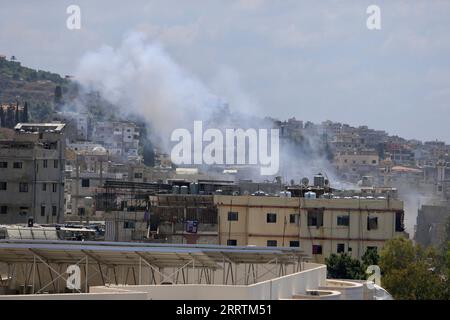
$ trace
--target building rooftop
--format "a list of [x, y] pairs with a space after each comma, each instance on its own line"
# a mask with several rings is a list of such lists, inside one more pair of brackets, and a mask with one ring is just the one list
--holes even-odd
[[65, 125], [64, 123], [19, 123], [13, 128], [17, 131], [33, 133], [38, 132], [54, 132], [58, 133], [62, 131], [64, 129]]

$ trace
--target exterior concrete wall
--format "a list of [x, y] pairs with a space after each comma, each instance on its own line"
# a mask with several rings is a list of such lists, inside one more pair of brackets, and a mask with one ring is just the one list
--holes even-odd
[[[146, 285], [110, 286], [109, 289], [113, 289], [127, 290], [131, 292], [147, 292], [149, 299], [162, 300], [166, 299], [177, 300], [191, 299], [194, 300], [267, 300], [290, 299], [296, 294], [306, 294], [307, 290], [312, 290], [317, 289], [326, 283], [326, 265], [321, 265], [308, 263], [306, 266], [307, 270], [281, 277], [257, 283], [249, 286], [243, 285], [207, 285], [199, 284], [177, 285]], [[91, 287], [89, 292], [98, 293], [104, 292], [104, 287]]]
[[318, 287], [319, 289], [326, 290], [333, 290], [341, 292], [340, 300], [364, 300], [365, 295], [364, 294], [364, 283], [356, 283], [351, 281], [333, 280], [328, 279], [325, 286]]
[[122, 292], [117, 292], [90, 293], [77, 293], [55, 294], [45, 294], [23, 295], [0, 295], [0, 300], [148, 300], [148, 296], [146, 293], [134, 292]]
[[415, 240], [419, 243], [424, 246], [434, 245], [437, 246], [441, 245], [445, 237], [445, 225], [447, 220], [450, 216], [450, 203], [446, 203], [442, 205], [424, 205], [418, 210], [417, 223], [417, 227], [415, 236]]
[[[36, 223], [61, 223], [64, 218], [64, 176], [63, 172], [65, 163], [64, 151], [65, 147], [64, 133], [55, 133], [45, 132], [41, 134], [16, 131], [13, 141], [0, 144], [0, 162], [7, 162], [7, 168], [0, 168], [0, 182], [7, 182], [7, 190], [0, 190], [0, 206], [7, 206], [7, 214], [0, 214], [0, 224], [26, 223], [29, 217], [33, 217]], [[28, 189], [25, 193], [20, 191], [20, 183], [26, 184]], [[23, 164], [21, 168], [14, 168], [15, 161]], [[46, 210], [41, 211], [43, 205]], [[52, 208], [56, 206], [56, 212]]]
[[[384, 242], [392, 238], [406, 236], [405, 232], [396, 232], [395, 223], [395, 213], [403, 211], [403, 201], [389, 199], [318, 199], [242, 196], [233, 196], [215, 195], [214, 200], [218, 208], [219, 218], [219, 244], [227, 244], [227, 239], [236, 240], [238, 245], [245, 245], [268, 246], [268, 240], [276, 240], [276, 246], [292, 246], [291, 241], [299, 241], [300, 247], [306, 254], [311, 255], [315, 261], [321, 262], [332, 253], [337, 253], [339, 243], [344, 245], [344, 250], [356, 258], [361, 258], [368, 247], [382, 248]], [[308, 226], [308, 213], [315, 209], [323, 210], [323, 226]], [[368, 217], [377, 218], [377, 228], [368, 230], [367, 225]], [[349, 216], [349, 226], [338, 225], [339, 216]], [[238, 213], [238, 221], [228, 221], [228, 215], [230, 211]], [[267, 222], [267, 213], [276, 213], [276, 223]], [[322, 254], [313, 254], [313, 245], [322, 245]], [[296, 215], [295, 221], [291, 224], [290, 219], [291, 215]]]

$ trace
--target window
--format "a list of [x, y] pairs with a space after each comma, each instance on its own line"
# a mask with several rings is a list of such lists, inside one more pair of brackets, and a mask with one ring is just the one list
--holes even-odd
[[372, 164], [376, 164], [377, 162], [377, 160], [372, 160]]
[[337, 245], [337, 253], [344, 253], [345, 251], [345, 244], [340, 243], [338, 244]]
[[0, 162], [0, 168], [7, 168], [8, 166], [8, 162]]
[[28, 192], [28, 183], [19, 183], [19, 192]]
[[23, 216], [27, 216], [28, 214], [28, 212], [29, 208], [27, 207], [20, 207], [19, 215]]
[[46, 208], [44, 205], [41, 205], [41, 216], [45, 216], [45, 212]]
[[371, 216], [367, 217], [367, 230], [373, 230], [378, 229], [378, 218], [376, 217], [369, 217]]
[[48, 166], [48, 160], [43, 160], [43, 168], [47, 168]]
[[22, 162], [14, 162], [13, 164], [13, 168], [17, 169], [21, 169], [23, 165]]
[[124, 221], [124, 229], [134, 229], [135, 227], [135, 222], [133, 221]]
[[227, 245], [230, 246], [237, 246], [237, 240], [232, 239], [228, 239], [227, 241]]
[[267, 240], [267, 246], [270, 247], [276, 247], [277, 245], [277, 240]]
[[323, 209], [311, 209], [313, 210], [308, 210], [308, 226], [315, 226], [319, 227], [323, 226]]
[[404, 211], [399, 211], [395, 213], [395, 231], [398, 232], [402, 232], [405, 230], [404, 225]]
[[139, 179], [140, 179], [144, 176], [143, 175], [142, 173], [135, 173], [134, 176], [134, 178]]
[[83, 207], [79, 207], [78, 210], [78, 216], [84, 216], [85, 214], [85, 208]]
[[228, 221], [238, 221], [238, 212], [228, 212]]
[[52, 183], [52, 192], [57, 192], [57, 183]]
[[267, 213], [266, 222], [269, 223], [276, 223], [276, 213]]
[[343, 216], [338, 216], [337, 219], [337, 225], [340, 226], [349, 226], [349, 221], [350, 223], [349, 217], [350, 219], [349, 215], [345, 215]]
[[321, 255], [322, 253], [322, 246], [320, 245], [313, 245], [312, 248], [312, 254]]
[[295, 241], [290, 241], [289, 246], [292, 247], [300, 247], [300, 242], [297, 240], [293, 240]]
[[52, 206], [52, 216], [56, 216], [57, 214], [57, 206]]
[[297, 214], [290, 214], [289, 218], [289, 222], [292, 224], [294, 223], [298, 223], [299, 221], [299, 215]]
[[54, 160], [54, 168], [58, 168], [58, 160]]
[[0, 190], [7, 190], [7, 182], [0, 182]]
[[46, 191], [48, 189], [46, 188], [47, 184], [45, 183], [44, 183], [42, 185], [42, 191]]
[[84, 187], [90, 187], [90, 180], [88, 179], [82, 179], [81, 182], [81, 186]]
[[8, 209], [7, 211], [8, 207], [6, 206], [0, 206], [0, 214], [6, 214], [8, 213]]

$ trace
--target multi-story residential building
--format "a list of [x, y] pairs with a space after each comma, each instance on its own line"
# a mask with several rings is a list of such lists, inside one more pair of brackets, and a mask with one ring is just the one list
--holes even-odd
[[390, 199], [316, 199], [279, 197], [238, 196], [214, 195], [214, 201], [218, 210], [219, 232], [219, 244], [228, 245], [249, 245], [282, 247], [286, 246], [299, 247], [307, 254], [312, 256], [315, 261], [321, 262], [332, 253], [346, 252], [357, 258], [361, 258], [368, 248], [381, 249], [387, 240], [397, 237], [406, 237], [403, 224], [404, 214], [402, 201]]
[[353, 151], [342, 151], [335, 154], [334, 161], [335, 167], [337, 171], [341, 176], [345, 176], [349, 180], [359, 180], [361, 176], [377, 174], [379, 165], [379, 157], [378, 153], [374, 150], [357, 150]]
[[[299, 247], [316, 261], [321, 262], [332, 253], [346, 252], [357, 258], [361, 258], [368, 248], [381, 249], [387, 240], [397, 237], [408, 237], [403, 225], [404, 219], [403, 202], [389, 196], [377, 198], [314, 198], [275, 196], [251, 196], [215, 195], [209, 196], [194, 194], [157, 194], [150, 197], [147, 220], [148, 236], [147, 241], [153, 241], [173, 243], [205, 243], [236, 246], [256, 246]], [[125, 222], [133, 219], [132, 228], [138, 229], [138, 223], [142, 228], [145, 216], [143, 210], [136, 215], [132, 210], [119, 216], [115, 215], [112, 221], [121, 228], [130, 228], [130, 224]], [[126, 230], [119, 233], [116, 225], [114, 234], [126, 234]], [[140, 229], [140, 233], [145, 233], [145, 229]]]
[[351, 133], [342, 133], [335, 135], [333, 139], [330, 141], [331, 145], [335, 151], [339, 152], [340, 151], [353, 150], [362, 148], [364, 146], [363, 143], [362, 138], [357, 134], [353, 132]]
[[125, 160], [138, 158], [139, 136], [140, 135], [138, 127], [133, 122], [97, 122], [94, 127], [93, 134], [93, 138], [94, 142], [99, 143], [107, 149], [112, 156], [115, 156]]
[[414, 165], [415, 163], [415, 152], [409, 148], [410, 147], [404, 144], [394, 143], [390, 143], [385, 146], [385, 153], [391, 157], [395, 164], [400, 165]]
[[61, 223], [64, 218], [64, 185], [65, 143], [64, 124], [46, 123], [42, 124], [20, 123], [15, 126], [14, 134], [11, 139], [0, 140], [0, 224], [26, 223], [31, 216], [36, 223]]
[[89, 139], [89, 122], [87, 113], [65, 112], [59, 112], [54, 115], [53, 120], [62, 122], [66, 124], [66, 138], [70, 144], [77, 141], [85, 141]]

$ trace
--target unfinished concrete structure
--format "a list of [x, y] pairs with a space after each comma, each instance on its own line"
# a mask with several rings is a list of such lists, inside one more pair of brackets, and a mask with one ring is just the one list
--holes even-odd
[[0, 224], [26, 223], [31, 216], [36, 223], [61, 223], [64, 218], [64, 185], [65, 143], [64, 124], [46, 123], [42, 124], [20, 123], [16, 125], [13, 139], [0, 140]]
[[160, 241], [172, 243], [203, 244], [218, 244], [218, 215], [217, 208], [214, 203], [213, 195], [171, 194], [167, 195], [156, 195], [150, 197], [150, 205], [149, 209], [150, 215], [149, 228], [149, 236]]
[[415, 235], [415, 241], [424, 246], [439, 246], [443, 244], [445, 238], [446, 224], [450, 218], [450, 203], [447, 201], [434, 204], [422, 205], [418, 211], [416, 232]]

